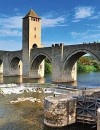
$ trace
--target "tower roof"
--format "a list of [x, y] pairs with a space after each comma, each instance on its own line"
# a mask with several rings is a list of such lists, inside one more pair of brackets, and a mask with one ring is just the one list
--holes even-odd
[[26, 14], [27, 15], [23, 18], [27, 17], [31, 17], [40, 18], [32, 9]]

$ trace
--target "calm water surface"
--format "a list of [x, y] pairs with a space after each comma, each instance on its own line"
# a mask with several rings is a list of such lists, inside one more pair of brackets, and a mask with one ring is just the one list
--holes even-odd
[[84, 73], [78, 74], [78, 86], [83, 87], [84, 87], [84, 86], [88, 88], [90, 87], [94, 88], [92, 87], [100, 87], [100, 72], [91, 72], [89, 73]]
[[[65, 83], [67, 84], [77, 86], [81, 88], [82, 87], [86, 87], [88, 88], [93, 87], [91, 88], [96, 87], [100, 87], [100, 72], [92, 72], [88, 73], [82, 73], [78, 74], [77, 78], [77, 82], [72, 83], [68, 84], [70, 83]], [[37, 79], [22, 79], [22, 77], [20, 76], [6, 77], [2, 77], [4, 76], [0, 75], [0, 83], [51, 83], [52, 81], [51, 74], [47, 74], [49, 75], [45, 75], [45, 78]]]
[[[0, 96], [0, 130], [96, 130], [96, 126], [95, 129], [93, 126], [80, 124], [79, 123], [69, 126], [62, 128], [49, 128], [43, 125], [43, 117], [44, 113], [43, 108], [43, 101], [44, 97], [49, 95], [51, 94], [37, 93], [31, 92], [27, 93], [25, 92], [22, 94], [14, 94], [3, 96], [5, 97]], [[92, 73], [78, 74], [78, 81], [76, 85], [80, 87], [99, 87], [100, 85], [100, 72], [90, 72]], [[46, 75], [46, 77], [39, 80], [35, 80], [31, 79], [30, 80], [26, 79], [22, 79], [21, 77], [5, 77], [3, 78], [1, 74], [0, 79], [0, 83], [15, 83], [30, 82], [34, 82], [45, 83], [43, 82], [50, 83], [51, 81], [51, 75]], [[10, 104], [10, 101], [17, 100], [15, 99], [20, 98], [22, 97], [30, 97], [37, 98], [41, 100], [41, 103], [31, 103], [27, 101], [22, 103], [18, 103], [14, 105], [15, 104]]]

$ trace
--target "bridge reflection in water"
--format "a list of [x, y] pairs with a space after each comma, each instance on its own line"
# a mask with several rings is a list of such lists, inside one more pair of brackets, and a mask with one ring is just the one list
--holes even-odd
[[30, 78], [31, 79], [23, 78], [21, 77], [23, 76], [5, 76], [4, 78], [2, 74], [0, 74], [0, 83], [45, 83], [45, 78], [38, 79], [34, 79]]
[[[31, 79], [27, 78], [23, 78], [22, 76], [4, 76], [4, 78], [2, 74], [0, 74], [0, 83], [8, 83], [6, 84], [13, 83], [54, 83], [56, 82], [52, 82], [52, 79], [51, 74], [49, 74], [45, 75], [45, 77], [37, 79], [29, 78]], [[77, 86], [77, 82], [73, 82], [71, 83], [64, 83], [67, 85]]]

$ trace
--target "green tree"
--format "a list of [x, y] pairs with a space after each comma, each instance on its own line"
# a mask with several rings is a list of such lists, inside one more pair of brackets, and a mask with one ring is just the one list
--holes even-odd
[[78, 60], [84, 65], [90, 65], [91, 64], [91, 60], [88, 58], [84, 56], [85, 57], [82, 57]]
[[48, 61], [50, 60], [46, 58], [45, 61], [45, 73], [48, 74], [46, 73], [51, 73], [52, 71], [52, 66], [50, 61]]
[[85, 72], [96, 71], [100, 70], [100, 64], [95, 60], [93, 60], [95, 59], [90, 56], [85, 56], [83, 57], [82, 57], [78, 60], [77, 65], [77, 71], [80, 72]]

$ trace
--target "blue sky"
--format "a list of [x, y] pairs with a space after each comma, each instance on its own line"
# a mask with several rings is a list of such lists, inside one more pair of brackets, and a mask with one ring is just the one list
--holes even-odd
[[44, 46], [50, 46], [55, 43], [64, 43], [65, 45], [74, 44], [80, 44], [84, 42], [87, 42], [100, 41], [100, 0], [0, 0], [0, 50], [20, 50], [22, 47], [22, 19], [27, 13], [30, 9], [33, 9], [42, 19], [42, 44], [44, 44]]

